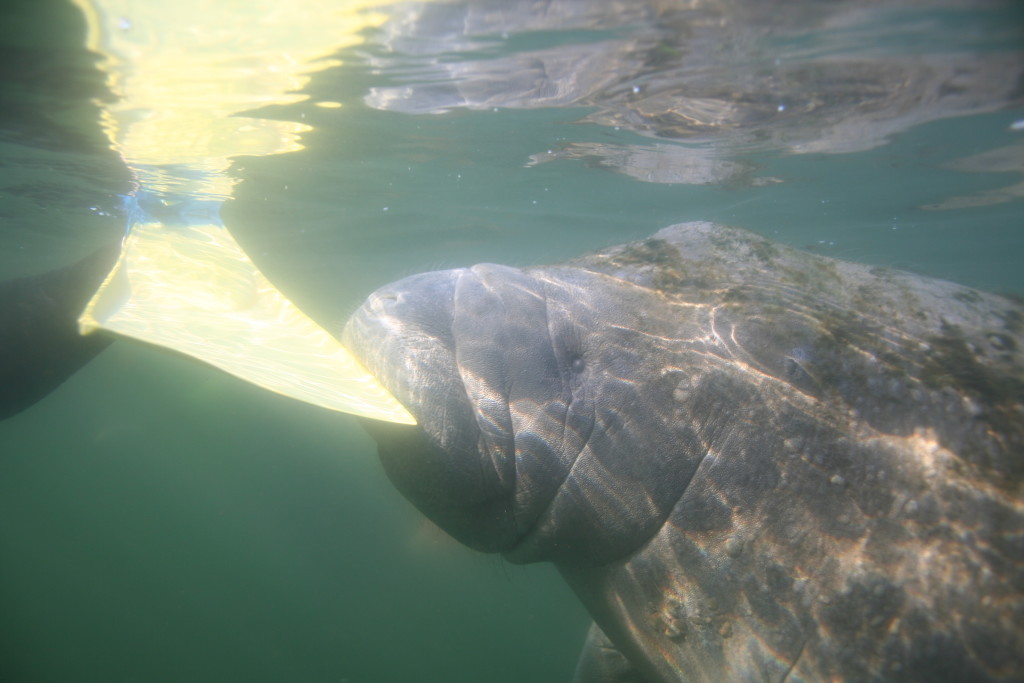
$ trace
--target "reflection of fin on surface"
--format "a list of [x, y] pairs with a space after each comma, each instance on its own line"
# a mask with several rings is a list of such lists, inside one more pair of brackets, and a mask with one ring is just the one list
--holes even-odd
[[76, 320], [90, 293], [100, 283], [117, 256], [117, 246], [102, 249], [70, 266], [43, 274], [0, 282], [0, 421], [29, 407], [49, 393], [106, 347], [111, 340], [105, 336], [83, 337], [78, 332]]
[[281, 294], [256, 267], [219, 221], [169, 226], [146, 215], [133, 224], [116, 265], [83, 312], [79, 322], [83, 335], [101, 328], [185, 353], [268, 390], [331, 409], [386, 421], [414, 424], [415, 420], [340, 343]]

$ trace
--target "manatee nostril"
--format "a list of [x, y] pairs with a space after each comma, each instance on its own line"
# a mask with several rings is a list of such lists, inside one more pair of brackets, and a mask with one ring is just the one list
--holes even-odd
[[384, 308], [391, 307], [399, 302], [399, 295], [396, 293], [380, 293], [375, 297], [374, 304], [379, 307]]

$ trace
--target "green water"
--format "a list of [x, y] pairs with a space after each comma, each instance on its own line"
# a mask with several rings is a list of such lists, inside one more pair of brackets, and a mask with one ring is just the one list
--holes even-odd
[[[490, 98], [458, 105], [424, 96], [385, 111], [367, 95], [378, 88], [446, 86], [441, 67], [482, 68], [501, 59], [628, 38], [653, 21], [642, 12], [545, 26], [543, 17], [491, 26], [480, 9], [476, 39], [459, 42], [443, 31], [474, 23], [448, 21], [387, 42], [382, 32], [341, 55], [346, 64], [315, 76], [308, 93], [345, 104], [336, 111], [301, 105], [268, 109], [263, 115], [312, 124], [301, 153], [237, 160], [234, 172], [243, 182], [223, 214], [227, 225], [268, 276], [322, 323], [335, 329], [373, 288], [412, 272], [488, 261], [522, 265], [556, 261], [686, 220], [718, 220], [841, 258], [904, 268], [990, 290], [1024, 293], [1024, 203], [1014, 186], [1024, 181], [1021, 80], [1021, 14], [1013, 3], [967, 3], [826, 22], [819, 7], [805, 30], [762, 34], [756, 66], [775, 50], [789, 59], [981, 59], [973, 74], [994, 84], [958, 101], [952, 81], [905, 102], [884, 103], [905, 81], [862, 78], [863, 90], [842, 89], [832, 77], [800, 90], [813, 70], [776, 74], [778, 86], [750, 87], [751, 114], [729, 130], [680, 136], [682, 116], [658, 118], [666, 128], [620, 124], [629, 92], [612, 107], [599, 94], [542, 107], [501, 92], [501, 79], [476, 88]], [[0, 425], [0, 681], [447, 681], [564, 681], [570, 677], [589, 619], [548, 566], [516, 567], [454, 546], [429, 529], [384, 479], [371, 443], [354, 420], [269, 395], [197, 364], [150, 348], [119, 342], [45, 400]], [[51, 1], [5, 3], [0, 23], [0, 279], [41, 271], [67, 263], [121, 234], [116, 195], [129, 191], [129, 175], [101, 137], [91, 97], [104, 97], [103, 84], [82, 44], [82, 24], [73, 8]], [[742, 51], [694, 36], [690, 59], [721, 82], [752, 65]], [[680, 54], [662, 26], [635, 79], [641, 95], [659, 88], [659, 64]], [[694, 181], [688, 161], [713, 152], [744, 170]], [[959, 196], [1002, 196], [1001, 202], [947, 210], [924, 209]], [[956, 161], [1001, 148], [1003, 160], [969, 172]], [[798, 153], [843, 128], [848, 149]], [[631, 174], [607, 154], [649, 151]], [[869, 101], [871, 117], [839, 116]], [[733, 83], [718, 96], [746, 92]]]

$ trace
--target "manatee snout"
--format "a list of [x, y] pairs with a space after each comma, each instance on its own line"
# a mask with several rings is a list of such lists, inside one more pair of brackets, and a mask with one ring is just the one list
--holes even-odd
[[441, 528], [467, 546], [486, 552], [501, 552], [516, 543], [509, 491], [492, 462], [481, 461], [479, 450], [480, 432], [459, 368], [453, 328], [456, 316], [456, 287], [469, 270], [459, 269], [413, 275], [375, 291], [347, 322], [341, 338], [344, 344], [417, 419], [417, 427], [366, 420], [362, 423], [378, 445], [379, 457], [392, 483], [412, 503]]
[[424, 392], [435, 392], [440, 378], [457, 381], [451, 333], [455, 284], [460, 271], [450, 270], [410, 276], [386, 286], [371, 294], [359, 309], [349, 318], [342, 335], [342, 343], [352, 351], [369, 372], [376, 376], [404, 406], [430, 405], [435, 401], [424, 401]]

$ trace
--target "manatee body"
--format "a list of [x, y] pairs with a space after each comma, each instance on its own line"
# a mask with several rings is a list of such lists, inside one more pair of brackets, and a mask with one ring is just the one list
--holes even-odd
[[71, 265], [45, 273], [0, 282], [0, 421], [19, 413], [42, 399], [109, 345], [112, 339], [98, 335], [83, 336], [79, 333], [77, 319], [92, 293], [117, 259], [119, 248], [117, 243], [102, 248]]
[[745, 231], [700, 222], [669, 227], [644, 241], [620, 246], [558, 266], [518, 269], [489, 264], [410, 277], [374, 293], [346, 325], [345, 342], [420, 420], [417, 428], [368, 423], [389, 477], [408, 499], [455, 538], [478, 550], [501, 553], [512, 562], [554, 561], [596, 622], [576, 671], [578, 681], [1019, 680], [1024, 678], [1024, 309], [1020, 303], [946, 282], [816, 256], [774, 244]]

